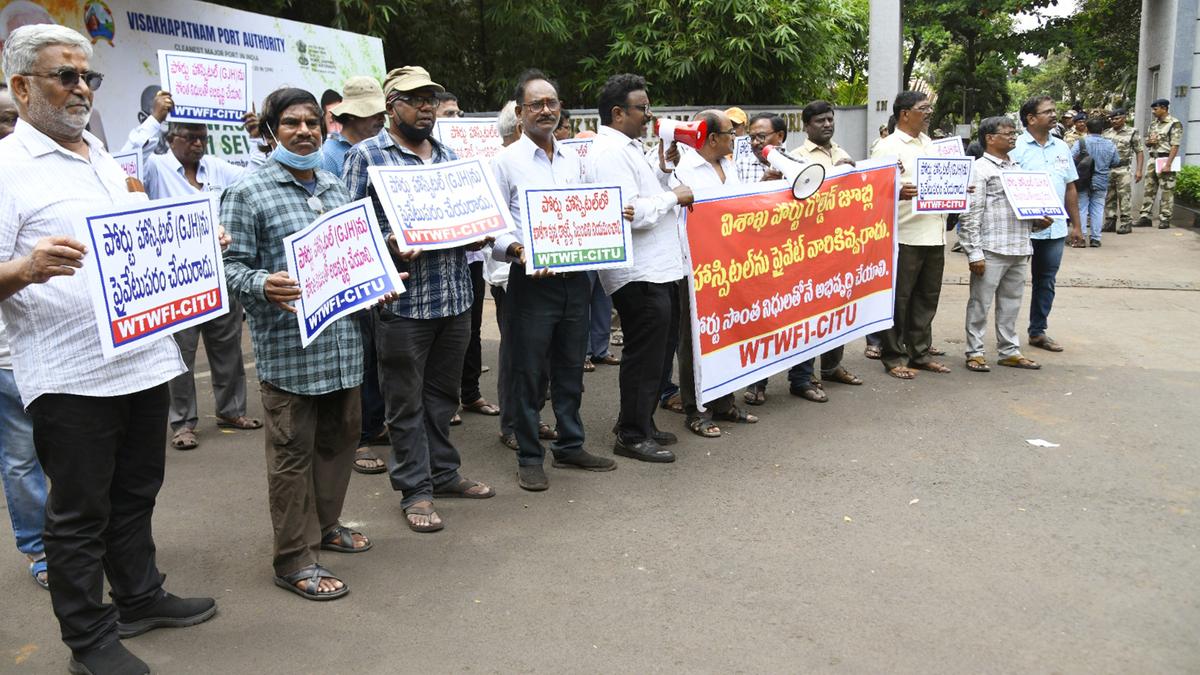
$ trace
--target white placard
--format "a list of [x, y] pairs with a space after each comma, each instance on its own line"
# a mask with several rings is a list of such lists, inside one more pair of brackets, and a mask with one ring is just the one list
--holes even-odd
[[1043, 216], [1056, 217], [1066, 217], [1066, 211], [1058, 195], [1050, 174], [1042, 172], [1005, 171], [1000, 173], [1002, 184], [1007, 198], [1016, 216], [1020, 219], [1035, 219]]
[[507, 200], [501, 196], [493, 175], [481, 157], [429, 165], [389, 166], [370, 166], [367, 172], [401, 249], [441, 249], [454, 248], [488, 237], [515, 230]]
[[228, 313], [228, 300], [222, 255], [219, 244], [217, 195], [201, 194], [106, 208], [76, 220], [76, 236], [89, 247], [84, 263], [104, 357], [110, 358], [141, 345]]
[[916, 161], [917, 180], [916, 185], [918, 193], [913, 203], [913, 211], [921, 213], [961, 213], [969, 208], [969, 190], [973, 159], [965, 157], [918, 157]]
[[521, 208], [525, 244], [526, 272], [531, 275], [537, 270], [578, 271], [628, 267], [633, 263], [631, 231], [622, 215], [622, 194], [619, 186], [577, 185], [569, 187], [530, 188], [522, 191]]
[[112, 155], [113, 159], [121, 166], [127, 176], [143, 181], [142, 157], [139, 151], [135, 150], [127, 153], [117, 153]]
[[962, 138], [958, 136], [950, 136], [945, 138], [934, 140], [931, 143], [932, 155], [936, 157], [964, 157], [966, 155]]
[[404, 289], [375, 217], [372, 200], [367, 198], [344, 205], [321, 216], [305, 228], [284, 238], [288, 274], [300, 285], [301, 297], [295, 305], [302, 346], [306, 347], [337, 319], [375, 304], [388, 293], [403, 293]]
[[207, 124], [230, 124], [241, 123], [243, 116], [252, 109], [252, 95], [251, 82], [252, 66], [249, 61], [228, 57], [216, 57], [193, 53], [158, 50], [160, 82], [163, 90], [170, 93], [174, 106], [168, 117], [168, 121]]
[[434, 130], [436, 139], [444, 145], [454, 150], [459, 159], [473, 159], [477, 158], [489, 160], [503, 149], [503, 140], [500, 136], [496, 118], [438, 118], [435, 124]]

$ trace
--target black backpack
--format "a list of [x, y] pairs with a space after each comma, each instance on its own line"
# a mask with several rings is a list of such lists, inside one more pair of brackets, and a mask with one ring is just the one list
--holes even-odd
[[1078, 178], [1075, 182], [1077, 191], [1081, 191], [1090, 190], [1094, 171], [1094, 159], [1087, 150], [1086, 141], [1086, 137], [1081, 137], [1078, 142], [1079, 146], [1079, 151], [1074, 160]]

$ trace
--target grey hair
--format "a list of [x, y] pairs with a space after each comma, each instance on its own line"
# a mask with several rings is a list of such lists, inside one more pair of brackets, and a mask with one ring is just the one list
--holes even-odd
[[12, 78], [16, 75], [30, 74], [39, 53], [43, 48], [53, 45], [65, 45], [78, 48], [90, 59], [93, 53], [91, 43], [75, 30], [56, 24], [35, 24], [21, 27], [11, 32], [4, 45], [1, 68], [7, 76], [7, 84], [11, 87]]
[[992, 116], [981, 121], [978, 131], [978, 135], [979, 143], [986, 148], [986, 135], [998, 133], [999, 129], [1004, 128], [1011, 128], [1016, 129], [1016, 122], [1005, 116]]
[[501, 138], [506, 138], [516, 132], [518, 124], [518, 120], [515, 112], [516, 100], [509, 100], [499, 112], [496, 125]]

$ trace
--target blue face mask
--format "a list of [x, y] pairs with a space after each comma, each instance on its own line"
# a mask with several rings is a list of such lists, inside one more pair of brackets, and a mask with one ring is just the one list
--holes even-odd
[[306, 155], [300, 155], [284, 148], [282, 144], [281, 145], [268, 126], [267, 130], [275, 141], [276, 145], [270, 156], [283, 165], [300, 171], [315, 170], [321, 165], [321, 154], [319, 150]]

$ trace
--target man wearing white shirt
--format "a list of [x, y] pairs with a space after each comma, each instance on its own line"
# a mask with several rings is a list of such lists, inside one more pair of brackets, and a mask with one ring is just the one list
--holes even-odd
[[[185, 370], [174, 340], [157, 339], [109, 359], [103, 357], [85, 275], [75, 272], [89, 262], [85, 245], [72, 237], [74, 220], [80, 213], [145, 200], [144, 194], [129, 194], [125, 173], [97, 139], [84, 130], [91, 115], [93, 92], [104, 77], [88, 68], [92, 45], [76, 32], [58, 25], [31, 25], [13, 31], [5, 43], [2, 64], [21, 117], [13, 134], [0, 142], [0, 308], [10, 332], [17, 388], [31, 417], [37, 454], [50, 483], [44, 536], [52, 604], [65, 643], [72, 650], [71, 673], [145, 673], [150, 669], [118, 641], [158, 627], [191, 625], [209, 619], [217, 610], [212, 598], [180, 599], [163, 590], [150, 523], [163, 477], [168, 381]], [[102, 603], [107, 576], [115, 606]]]
[[[257, 429], [262, 427], [262, 420], [246, 417], [246, 384], [242, 348], [242, 308], [231, 296], [230, 311], [224, 315], [173, 334], [188, 370], [170, 382], [171, 404], [168, 418], [173, 432], [171, 446], [178, 450], [190, 450], [198, 446], [195, 430], [199, 420], [194, 375], [194, 363], [199, 342], [202, 335], [210, 368], [218, 427], [233, 429]], [[130, 133], [122, 152], [138, 151], [141, 155], [146, 191], [151, 199], [187, 196], [208, 192], [220, 192], [240, 180], [247, 170], [207, 153], [208, 131], [206, 125], [166, 122], [173, 107], [173, 100], [168, 92], [160, 91], [155, 97], [151, 115]], [[165, 138], [168, 152], [155, 155], [154, 150]]]
[[912, 200], [916, 197], [916, 158], [932, 155], [931, 140], [925, 133], [933, 110], [927, 95], [916, 91], [905, 91], [897, 95], [893, 107], [896, 124], [895, 132], [880, 141], [872, 152], [872, 158], [895, 156], [901, 163], [901, 185], [895, 234], [899, 247], [895, 276], [894, 326], [883, 334], [881, 360], [888, 374], [901, 379], [914, 379], [917, 369], [946, 374], [950, 369], [931, 358], [932, 324], [939, 302], [944, 264], [944, 217], [939, 214], [915, 213]]
[[[526, 274], [523, 234], [521, 230], [499, 236], [493, 246], [493, 259], [511, 261], [506, 298], [506, 323], [504, 337], [510, 362], [508, 401], [515, 407], [514, 424], [518, 450], [518, 483], [524, 490], [539, 491], [549, 488], [543, 465], [545, 452], [540, 443], [538, 414], [544, 389], [543, 370], [549, 355], [551, 402], [557, 419], [558, 437], [551, 445], [555, 467], [607, 472], [617, 467], [613, 460], [592, 455], [584, 450], [584, 430], [579, 411], [582, 395], [583, 361], [588, 329], [589, 280], [584, 273], [541, 270], [532, 275]], [[507, 196], [514, 222], [521, 223], [520, 203], [524, 189], [576, 184], [580, 176], [579, 159], [572, 150], [563, 148], [554, 137], [561, 107], [556, 88], [540, 71], [526, 71], [519, 80], [516, 91], [516, 111], [524, 129], [521, 138], [501, 151], [490, 163], [500, 192]]]
[[[696, 114], [693, 120], [705, 120], [708, 136], [698, 150], [682, 152], [672, 176], [672, 183], [685, 186], [693, 190], [741, 183], [735, 163], [729, 157], [733, 150], [735, 133], [733, 122], [724, 111], [706, 110]], [[687, 418], [687, 426], [694, 433], [703, 437], [716, 438], [721, 436], [721, 430], [713, 419], [738, 423], [756, 423], [759, 418], [738, 408], [733, 394], [726, 394], [710, 402], [704, 414], [699, 411], [695, 384], [692, 342], [692, 319], [687, 276], [678, 282], [679, 306], [679, 337], [680, 391]]]
[[661, 377], [668, 354], [668, 339], [679, 318], [675, 284], [686, 275], [678, 226], [677, 206], [689, 206], [694, 199], [687, 185], [664, 190], [657, 173], [643, 153], [640, 140], [651, 115], [644, 77], [621, 74], [610, 77], [601, 91], [598, 109], [601, 125], [592, 149], [593, 174], [598, 183], [620, 185], [627, 206], [633, 206], [632, 237], [633, 266], [600, 271], [600, 278], [621, 318], [624, 342], [619, 378], [621, 404], [614, 453], [643, 461], [672, 462], [676, 457], [661, 444], [673, 442], [675, 437], [655, 429], [653, 416], [659, 400]]

